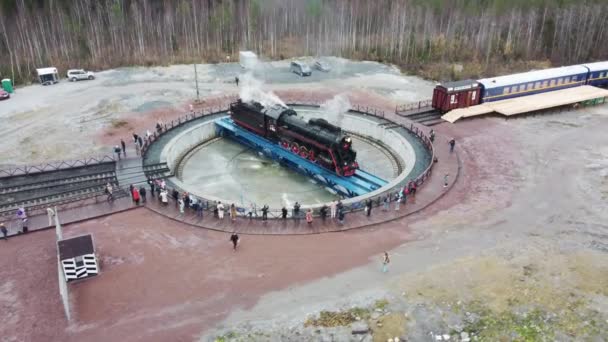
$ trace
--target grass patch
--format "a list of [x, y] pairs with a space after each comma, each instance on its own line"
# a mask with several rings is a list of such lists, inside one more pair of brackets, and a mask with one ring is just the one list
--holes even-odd
[[374, 306], [375, 308], [383, 310], [388, 306], [389, 302], [389, 301], [385, 299], [380, 299], [382, 300], [376, 300], [374, 304]]
[[305, 327], [311, 326], [326, 327], [332, 327], [345, 326], [349, 325], [354, 322], [359, 318], [359, 320], [367, 320], [370, 316], [370, 312], [368, 309], [357, 307], [348, 310], [335, 312], [331, 311], [321, 311], [317, 318], [308, 318], [304, 324]]

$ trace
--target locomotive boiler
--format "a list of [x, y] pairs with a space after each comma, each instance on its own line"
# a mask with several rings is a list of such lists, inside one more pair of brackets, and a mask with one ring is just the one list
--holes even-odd
[[323, 119], [317, 118], [306, 121], [299, 117], [294, 110], [280, 105], [264, 106], [257, 102], [244, 102], [239, 100], [230, 105], [230, 115], [235, 124], [278, 144], [282, 147], [298, 155], [337, 173], [342, 176], [352, 176], [358, 168], [358, 164], [356, 160], [356, 153], [352, 148], [352, 138], [342, 132], [341, 128], [331, 124]]

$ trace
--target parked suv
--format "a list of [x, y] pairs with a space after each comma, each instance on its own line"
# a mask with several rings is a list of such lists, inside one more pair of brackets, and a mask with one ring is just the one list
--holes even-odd
[[80, 80], [93, 80], [95, 77], [94, 73], [89, 71], [86, 71], [82, 69], [69, 69], [67, 73], [67, 77], [69, 80], [74, 82]]
[[301, 76], [310, 76], [312, 72], [311, 68], [305, 63], [297, 61], [295, 61], [290, 63], [290, 71], [295, 73]]

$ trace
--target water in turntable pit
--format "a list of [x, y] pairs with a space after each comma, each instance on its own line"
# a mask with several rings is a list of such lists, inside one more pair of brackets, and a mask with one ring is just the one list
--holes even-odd
[[[249, 206], [252, 202], [259, 206], [267, 204], [272, 208], [279, 208], [284, 205], [290, 207], [297, 201], [303, 204], [312, 204], [328, 202], [338, 197], [319, 184], [314, 183], [311, 179], [288, 169], [248, 148], [229, 139], [220, 139], [208, 145], [193, 153], [185, 162], [181, 176], [182, 180], [192, 192], [225, 199], [242, 206]], [[388, 180], [393, 178], [390, 160], [375, 147], [355, 138], [352, 144], [358, 153], [358, 159], [361, 165], [369, 165], [364, 169]]]

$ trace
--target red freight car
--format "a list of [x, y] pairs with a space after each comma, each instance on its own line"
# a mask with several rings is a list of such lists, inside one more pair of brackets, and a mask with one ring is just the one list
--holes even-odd
[[467, 107], [479, 104], [480, 94], [480, 87], [478, 82], [474, 80], [464, 80], [462, 81], [450, 82], [448, 83], [437, 85], [433, 92], [432, 107], [443, 112], [447, 112], [453, 109]]

